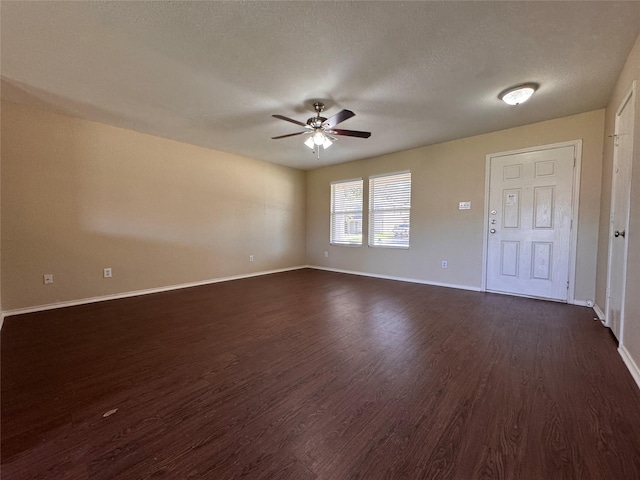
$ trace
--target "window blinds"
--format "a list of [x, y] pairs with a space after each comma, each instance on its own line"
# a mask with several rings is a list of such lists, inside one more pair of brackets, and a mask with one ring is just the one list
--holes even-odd
[[351, 180], [331, 183], [331, 213], [330, 244], [355, 245], [362, 245], [362, 221], [363, 199], [363, 179]]
[[409, 248], [410, 225], [411, 188], [411, 171], [391, 174], [369, 177], [369, 246], [397, 247], [404, 248]]

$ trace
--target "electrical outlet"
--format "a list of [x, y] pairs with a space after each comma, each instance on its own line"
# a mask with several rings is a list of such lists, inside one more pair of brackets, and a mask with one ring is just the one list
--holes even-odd
[[329, 257], [329, 253], [328, 251], [324, 251], [324, 256], [325, 258]]
[[448, 264], [447, 260], [442, 260], [441, 267], [442, 269], [446, 269], [448, 268]]
[[45, 285], [48, 284], [52, 284], [53, 282], [53, 274], [44, 274], [43, 277], [43, 282]]
[[249, 257], [249, 261], [252, 262], [254, 262], [254, 255], [250, 255]]
[[459, 210], [467, 210], [471, 209], [471, 202], [469, 201], [462, 201], [464, 202], [459, 202]]
[[110, 268], [104, 268], [103, 273], [103, 278], [112, 278], [112, 269]]

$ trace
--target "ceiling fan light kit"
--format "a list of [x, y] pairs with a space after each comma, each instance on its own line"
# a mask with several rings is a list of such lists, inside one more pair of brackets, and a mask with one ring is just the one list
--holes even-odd
[[361, 138], [369, 138], [372, 134], [369, 132], [339, 129], [333, 129], [336, 125], [354, 116], [354, 112], [344, 109], [328, 119], [320, 115], [324, 111], [325, 105], [321, 102], [315, 102], [314, 107], [316, 115], [308, 119], [305, 123], [280, 115], [272, 115], [273, 117], [305, 127], [305, 131], [288, 134], [274, 137], [271, 139], [278, 139], [305, 134], [309, 135], [303, 143], [309, 148], [316, 151], [319, 157], [319, 148], [315, 148], [321, 146], [325, 149], [329, 148], [337, 139], [335, 136], [349, 136]]
[[527, 83], [511, 87], [501, 92], [498, 97], [500, 99], [507, 104], [513, 106], [521, 104], [529, 100], [538, 87], [538, 84], [534, 83]]
[[313, 138], [314, 137], [309, 136], [305, 141], [304, 143], [308, 148], [313, 149], [315, 148], [315, 144]]

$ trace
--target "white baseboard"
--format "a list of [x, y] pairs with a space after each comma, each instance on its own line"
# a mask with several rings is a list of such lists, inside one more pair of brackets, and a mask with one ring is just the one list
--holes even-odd
[[593, 309], [595, 312], [599, 320], [604, 324], [606, 323], [606, 318], [604, 313], [600, 307], [596, 304], [594, 304]]
[[306, 265], [292, 267], [258, 272], [218, 278], [169, 286], [126, 292], [115, 294], [55, 303], [4, 311], [1, 316], [0, 323], [0, 329], [5, 316], [17, 315], [43, 311], [98, 302], [125, 298], [143, 295], [158, 293], [180, 289], [241, 279], [307, 268]]
[[571, 302], [568, 302], [568, 303], [579, 306], [583, 306], [587, 307], [589, 306], [588, 301], [584, 300], [581, 300], [575, 299]]
[[[604, 326], [605, 322], [605, 316], [600, 307], [591, 300], [574, 300], [572, 303], [575, 305], [589, 307], [593, 309], [598, 321], [600, 321]], [[593, 319], [596, 320], [596, 318]]]
[[618, 349], [618, 351], [623, 360], [626, 365], [639, 388], [640, 388], [640, 370], [628, 351], [623, 344]]
[[384, 279], [414, 283], [436, 286], [466, 290], [475, 291], [483, 291], [482, 288], [463, 285], [435, 282], [412, 278], [400, 277], [364, 272], [355, 271], [331, 268], [314, 265], [307, 265], [308, 268], [333, 272], [349, 274], [370, 277]]

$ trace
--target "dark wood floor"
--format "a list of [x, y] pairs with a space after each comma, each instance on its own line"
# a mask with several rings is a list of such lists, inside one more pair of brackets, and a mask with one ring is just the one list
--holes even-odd
[[[640, 479], [640, 392], [618, 355], [614, 341], [590, 309], [540, 301], [309, 270], [302, 270], [164, 293], [6, 318], [1, 337], [2, 437], [2, 479], [142, 479], [146, 478], [269, 479], [545, 479]], [[117, 407], [117, 412], [105, 418], [102, 414]]]

